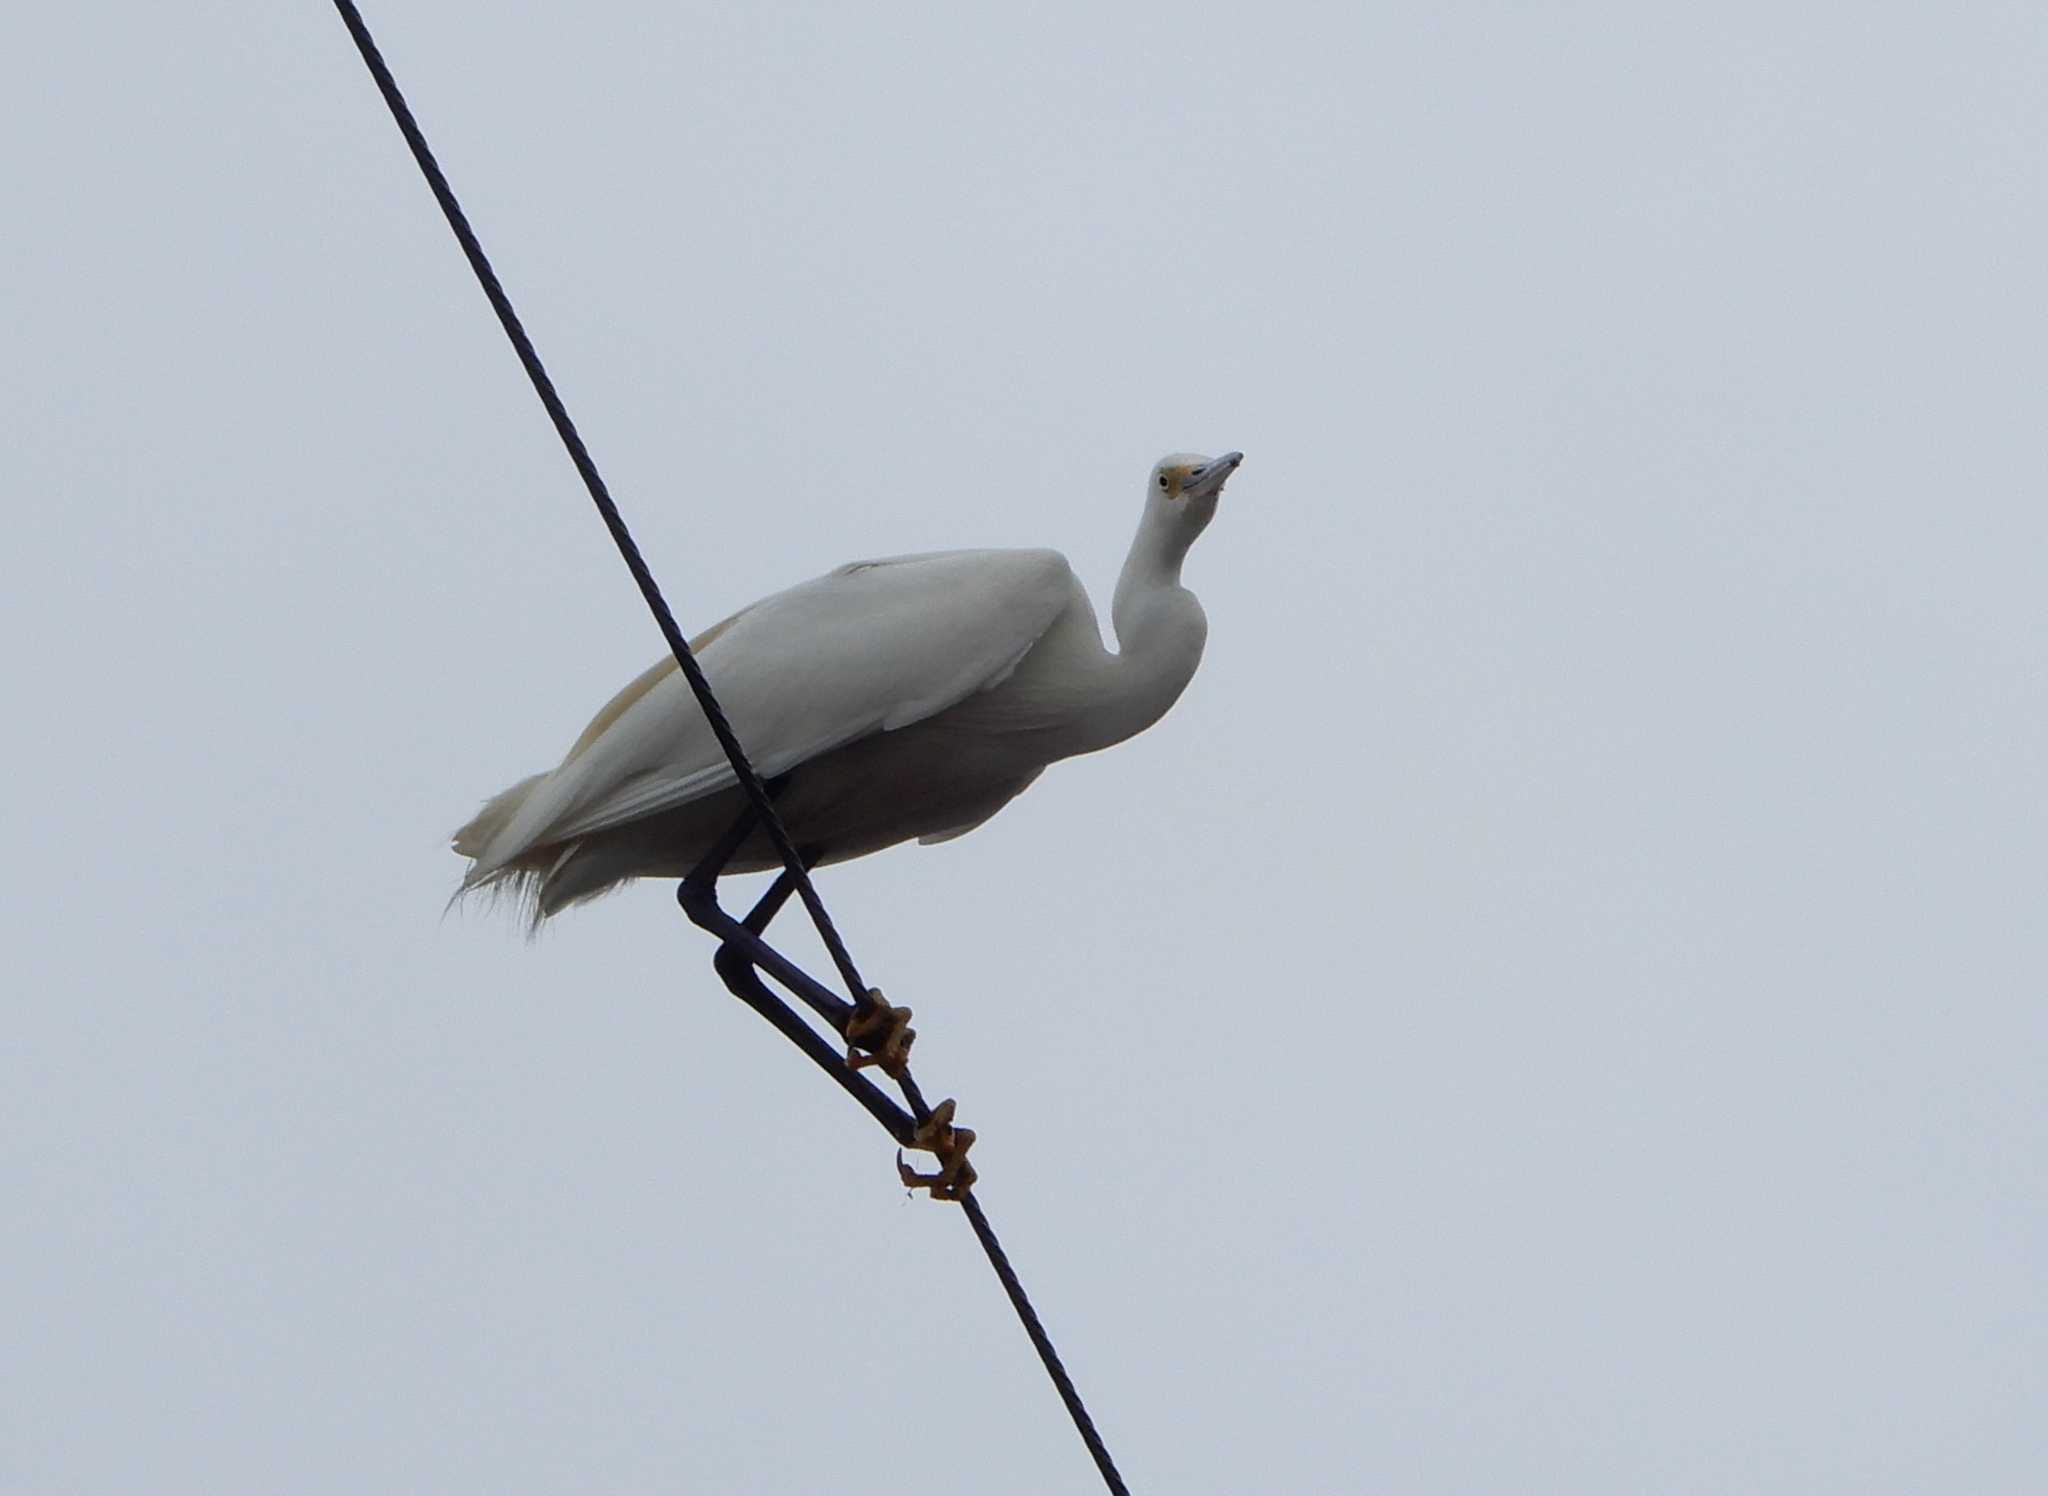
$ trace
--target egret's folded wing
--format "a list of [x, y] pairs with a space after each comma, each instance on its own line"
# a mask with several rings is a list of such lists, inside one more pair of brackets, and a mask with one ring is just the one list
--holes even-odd
[[[699, 654], [705, 673], [759, 774], [770, 779], [855, 738], [916, 723], [1006, 678], [1070, 602], [1075, 583], [1064, 558], [1054, 551], [963, 551], [856, 563], [756, 603], [716, 629]], [[487, 848], [470, 875], [481, 878], [536, 844], [589, 834], [690, 802], [734, 784], [735, 776], [680, 671], [649, 670], [609, 704], [564, 761], [529, 797]]]

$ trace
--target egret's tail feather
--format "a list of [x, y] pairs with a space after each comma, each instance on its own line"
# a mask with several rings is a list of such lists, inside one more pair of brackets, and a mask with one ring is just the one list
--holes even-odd
[[450, 900], [451, 907], [473, 895], [484, 895], [492, 904], [504, 899], [515, 905], [531, 933], [552, 916], [571, 905], [598, 898], [639, 873], [630, 856], [617, 849], [578, 840], [532, 848], [501, 865], [475, 861]]
[[544, 876], [543, 870], [527, 866], [513, 865], [482, 873], [472, 866], [449, 899], [447, 907], [451, 910], [475, 896], [481, 896], [494, 907], [508, 901], [517, 908], [530, 933], [537, 930], [542, 918], [538, 908], [538, 890]]
[[458, 855], [473, 859], [479, 858], [492, 839], [514, 816], [532, 791], [548, 775], [542, 773], [529, 776], [489, 800], [472, 819], [453, 834], [452, 845]]
[[563, 855], [559, 848], [522, 849], [508, 857], [486, 858], [486, 852], [548, 774], [530, 775], [487, 801], [475, 816], [452, 835], [452, 849], [458, 854], [472, 860], [448, 905], [452, 907], [473, 895], [486, 894], [493, 903], [507, 898], [517, 906], [531, 929], [537, 929], [542, 917], [540, 891], [553, 862]]
[[629, 851], [600, 842], [577, 841], [566, 844], [545, 873], [538, 878], [533, 891], [532, 918], [535, 925], [572, 905], [602, 896], [645, 871]]
[[[453, 838], [453, 850], [471, 860], [450, 907], [480, 893], [493, 902], [514, 902], [532, 930], [563, 909], [598, 897], [627, 881], [645, 876], [684, 876], [746, 807], [736, 788], [710, 794], [693, 803], [617, 827], [568, 831], [564, 807], [573, 808], [575, 786], [558, 771], [529, 777], [492, 798]], [[732, 865], [735, 871], [753, 870], [773, 863], [772, 852], [766, 861], [742, 856]]]

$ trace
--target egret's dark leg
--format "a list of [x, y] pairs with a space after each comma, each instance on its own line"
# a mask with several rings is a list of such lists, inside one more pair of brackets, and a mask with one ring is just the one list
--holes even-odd
[[863, 1106], [905, 1148], [929, 1147], [913, 1117], [845, 1064], [835, 1049], [763, 985], [753, 964], [736, 945], [721, 945], [713, 964], [731, 991], [768, 1021]]
[[[729, 829], [715, 842], [702, 860], [685, 877], [678, 898], [687, 907], [694, 902], [701, 903], [710, 897], [717, 881], [759, 825], [759, 813], [752, 804], [747, 804]], [[788, 788], [792, 775], [787, 773], [766, 782], [763, 787], [770, 801], [775, 801]], [[806, 869], [814, 862], [814, 858], [806, 857]], [[782, 901], [789, 896], [785, 890]], [[773, 906], [779, 909], [781, 900]]]
[[[742, 922], [748, 930], [757, 935], [763, 934], [767, 926], [779, 913], [796, 890], [797, 884], [794, 874], [785, 868], [777, 877]], [[799, 849], [807, 873], [817, 860], [815, 855]]]
[[[694, 922], [720, 938], [713, 965], [731, 991], [776, 1027], [877, 1119], [903, 1147], [932, 1151], [941, 1164], [936, 1174], [920, 1175], [899, 1161], [899, 1172], [908, 1187], [930, 1187], [935, 1198], [957, 1200], [972, 1186], [976, 1175], [964, 1157], [975, 1137], [971, 1130], [952, 1126], [953, 1102], [944, 1102], [921, 1123], [883, 1095], [859, 1071], [875, 1064], [900, 1082], [920, 1113], [924, 1105], [906, 1071], [908, 1049], [916, 1034], [909, 1027], [910, 1009], [889, 1006], [878, 990], [870, 989], [859, 1007], [845, 1002], [771, 947], [760, 933], [795, 891], [796, 877], [785, 869], [744, 920], [735, 920], [716, 903], [714, 874], [707, 880], [687, 879], [678, 889], [678, 899]], [[848, 1039], [848, 1049], [843, 1057], [770, 992], [761, 979], [762, 970], [773, 976]], [[807, 849], [802, 857], [807, 869], [820, 855]]]
[[715, 883], [757, 827], [758, 815], [752, 806], [748, 806], [701, 860], [684, 878], [678, 898], [687, 906], [692, 902], [710, 901], [715, 904]]
[[[716, 936], [722, 944], [715, 963], [731, 991], [765, 1014], [768, 995], [755, 973], [766, 972], [807, 1004], [847, 1041], [843, 1065], [849, 1081], [863, 1068], [873, 1065], [897, 1080], [904, 1079], [909, 1051], [915, 1037], [909, 1008], [890, 1006], [878, 990], [869, 989], [854, 1003], [845, 1002], [764, 941], [765, 930], [797, 890], [798, 879], [793, 869], [783, 868], [744, 920], [735, 920], [718, 902], [715, 884], [758, 826], [758, 813], [749, 805], [677, 887], [678, 902], [692, 921]], [[824, 856], [824, 848], [799, 848], [799, 857], [806, 872]], [[769, 784], [770, 795], [778, 794], [787, 779]]]
[[[766, 972], [800, 998], [837, 1031], [843, 1033], [858, 1009], [804, 972], [764, 940], [765, 929], [796, 891], [796, 877], [785, 867], [743, 921], [735, 919], [717, 901], [716, 882], [759, 824], [757, 813], [749, 806], [677, 888], [678, 902], [692, 921], [721, 940], [719, 968], [723, 975], [734, 960]], [[805, 848], [799, 854], [807, 871], [823, 854], [819, 849]], [[786, 778], [769, 784], [771, 797], [786, 786]]]
[[[909, 1025], [911, 1009], [888, 1005], [878, 989], [869, 988], [860, 1002], [839, 1012], [828, 1012], [806, 993], [798, 992], [843, 1035], [848, 1045], [844, 1060], [851, 1071], [875, 1065], [894, 1078], [901, 1079], [916, 1032]], [[746, 930], [759, 937], [795, 891], [797, 881], [787, 868], [776, 879], [742, 923]], [[807, 872], [824, 856], [822, 849], [802, 848], [798, 852]]]
[[678, 899], [689, 918], [722, 942], [721, 958], [729, 955], [768, 974], [815, 1010], [834, 1030], [843, 1033], [856, 1007], [821, 984], [774, 948], [744, 922], [725, 912], [717, 903], [714, 889], [696, 886], [686, 881], [678, 890]]

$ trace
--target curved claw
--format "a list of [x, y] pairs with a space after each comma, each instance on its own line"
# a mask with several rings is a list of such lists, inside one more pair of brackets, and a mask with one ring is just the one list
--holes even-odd
[[897, 1155], [899, 1177], [908, 1189], [926, 1188], [934, 1200], [959, 1201], [969, 1192], [979, 1176], [965, 1156], [975, 1140], [974, 1131], [952, 1125], [957, 1103], [949, 1098], [934, 1108], [925, 1122], [919, 1126], [909, 1145], [913, 1148], [934, 1153], [940, 1167], [933, 1173], [920, 1173], [907, 1166], [900, 1148]]
[[848, 1046], [846, 1059], [849, 1069], [857, 1070], [873, 1065], [900, 1082], [904, 1077], [910, 1049], [917, 1034], [908, 1024], [913, 1014], [909, 1008], [888, 1005], [879, 989], [868, 989], [868, 1001], [847, 1022], [844, 1033]]

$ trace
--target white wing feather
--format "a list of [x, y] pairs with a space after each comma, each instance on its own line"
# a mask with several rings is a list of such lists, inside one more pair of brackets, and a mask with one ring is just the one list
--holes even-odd
[[[697, 656], [757, 771], [767, 780], [857, 738], [919, 722], [1007, 678], [1068, 605], [1075, 583], [1065, 558], [1051, 550], [976, 550], [857, 562], [758, 602], [715, 630]], [[467, 880], [477, 882], [537, 844], [582, 836], [678, 806], [731, 786], [737, 780], [679, 669], [651, 671], [601, 714], [593, 734], [534, 790], [482, 851]]]

